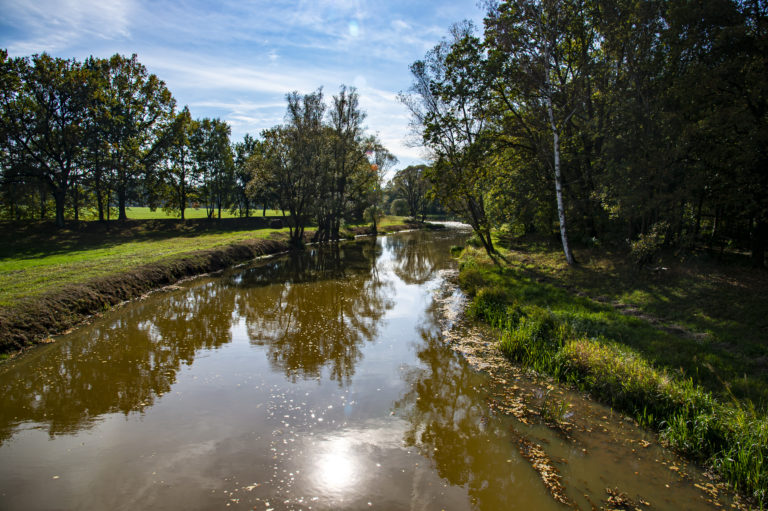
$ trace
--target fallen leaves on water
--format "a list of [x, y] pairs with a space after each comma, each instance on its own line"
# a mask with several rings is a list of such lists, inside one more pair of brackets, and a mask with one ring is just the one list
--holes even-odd
[[608, 496], [604, 501], [606, 505], [601, 507], [603, 510], [608, 511], [628, 510], [641, 511], [642, 507], [640, 506], [650, 507], [650, 503], [639, 497], [635, 500], [631, 499], [627, 494], [616, 489], [606, 488], [605, 490]]
[[533, 467], [539, 474], [545, 486], [550, 492], [555, 501], [568, 505], [572, 504], [565, 494], [565, 490], [561, 482], [561, 476], [549, 457], [545, 453], [541, 446], [522, 437], [518, 437], [519, 449], [523, 457], [530, 462]]

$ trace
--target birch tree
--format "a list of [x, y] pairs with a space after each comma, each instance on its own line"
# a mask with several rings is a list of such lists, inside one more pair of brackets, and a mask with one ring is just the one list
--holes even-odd
[[[561, 154], [563, 131], [580, 107], [576, 84], [589, 69], [589, 52], [579, 47], [575, 37], [574, 25], [581, 22], [584, 6], [579, 0], [563, 2], [556, 0], [526, 0], [528, 1], [503, 2], [493, 6], [486, 19], [486, 43], [492, 53], [498, 75], [497, 86], [505, 90], [502, 104], [522, 123], [531, 122], [525, 119], [532, 118], [537, 123], [546, 125], [550, 133], [551, 146], [538, 146], [539, 155], [544, 158], [553, 173], [560, 235], [565, 258], [572, 265], [576, 263], [570, 245], [566, 218], [565, 183]], [[538, 126], [526, 126], [529, 132], [539, 131]]]

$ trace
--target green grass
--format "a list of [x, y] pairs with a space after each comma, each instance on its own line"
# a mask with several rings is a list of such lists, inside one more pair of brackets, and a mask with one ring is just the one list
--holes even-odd
[[130, 269], [143, 264], [155, 262], [185, 253], [217, 247], [252, 238], [264, 238], [279, 230], [269, 229], [225, 231], [188, 231], [144, 230], [138, 228], [110, 233], [81, 233], [70, 231], [59, 232], [42, 240], [37, 236], [6, 243], [0, 251], [0, 305], [7, 306], [21, 299], [72, 284]]
[[[547, 262], [548, 252], [517, 254], [503, 251], [509, 264], [494, 265], [479, 249], [468, 248], [461, 257], [460, 285], [473, 297], [469, 315], [500, 329], [500, 349], [510, 359], [588, 391], [610, 405], [635, 417], [644, 425], [656, 429], [670, 445], [713, 467], [744, 494], [753, 496], [761, 506], [768, 500], [768, 422], [764, 407], [766, 391], [765, 377], [754, 376], [737, 385], [739, 356], [714, 349], [694, 338], [663, 331], [642, 319], [621, 314], [618, 310], [543, 281], [545, 276], [558, 283], [568, 282], [568, 270]], [[614, 275], [605, 275], [608, 283], [599, 285], [602, 290], [612, 289], [615, 294], [630, 293], [631, 284]], [[655, 300], [666, 300], [674, 311], [676, 300], [686, 300], [686, 290], [672, 287], [677, 291], [655, 295]], [[739, 397], [733, 391], [734, 387], [744, 392]], [[752, 397], [758, 398], [759, 408], [753, 404]]]
[[[60, 288], [66, 285], [78, 283], [199, 250], [209, 249], [253, 238], [266, 238], [277, 232], [285, 233], [288, 229], [243, 229], [236, 219], [224, 219], [219, 222], [193, 222], [189, 223], [162, 221], [153, 222], [144, 220], [105, 226], [89, 221], [84, 228], [75, 227], [59, 230], [50, 227], [22, 226], [15, 229], [10, 225], [0, 237], [0, 306], [8, 306], [22, 299]], [[403, 224], [403, 217], [385, 217], [380, 225], [385, 228]]]
[[[126, 214], [129, 219], [159, 219], [172, 218], [176, 219], [180, 218], [179, 213], [168, 213], [159, 208], [152, 212], [149, 207], [132, 207], [126, 209]], [[207, 211], [204, 207], [198, 208], [192, 208], [190, 207], [185, 209], [185, 219], [198, 219], [207, 218]], [[239, 216], [236, 210], [234, 213], [227, 209], [222, 211], [222, 218], [235, 218]], [[278, 210], [268, 209], [265, 216], [282, 216], [282, 212]], [[250, 211], [251, 216], [262, 217], [262, 209]], [[217, 212], [215, 212], [213, 217], [217, 217]]]

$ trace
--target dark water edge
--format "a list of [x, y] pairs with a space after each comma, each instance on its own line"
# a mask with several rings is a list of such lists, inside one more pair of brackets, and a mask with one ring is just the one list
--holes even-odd
[[[555, 469], [568, 503], [586, 509], [615, 505], [608, 490], [648, 509], [705, 509], [712, 506], [706, 479], [693, 467], [688, 467], [633, 424], [580, 396], [492, 360], [481, 348], [492, 345], [492, 333], [469, 332], [453, 322], [449, 307], [460, 308], [461, 295], [448, 283], [456, 263], [449, 257], [449, 246], [461, 243], [468, 234], [452, 230], [433, 233], [413, 232], [337, 245], [312, 247], [305, 253], [275, 257], [192, 281], [125, 306], [83, 328], [0, 367], [0, 509], [368, 509], [563, 509], [542, 479], [547, 470]], [[555, 394], [569, 403], [571, 430], [567, 433], [547, 426], [534, 408]], [[479, 346], [466, 348], [473, 335]]]

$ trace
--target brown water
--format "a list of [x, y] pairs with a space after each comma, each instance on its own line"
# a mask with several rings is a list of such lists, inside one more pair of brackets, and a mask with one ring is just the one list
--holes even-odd
[[[549, 384], [497, 364], [480, 371], [449, 346], [450, 307], [460, 307], [461, 295], [445, 282], [455, 264], [448, 255], [450, 245], [460, 243], [467, 233], [451, 231], [430, 234], [415, 232], [308, 250], [307, 254], [266, 259], [213, 276], [195, 279], [122, 307], [76, 331], [0, 367], [0, 509], [431, 509], [563, 509], [541, 478], [552, 469], [559, 471], [565, 499], [572, 507], [590, 508], [611, 505], [606, 487], [627, 494], [639, 507], [657, 509], [699, 509], [709, 507], [703, 476], [661, 448], [628, 421], [578, 395], [553, 388], [549, 392], [569, 401], [570, 432], [546, 426], [532, 407], [541, 402]], [[522, 413], [508, 414], [510, 403], [520, 405]], [[478, 353], [462, 350], [470, 361]]]

